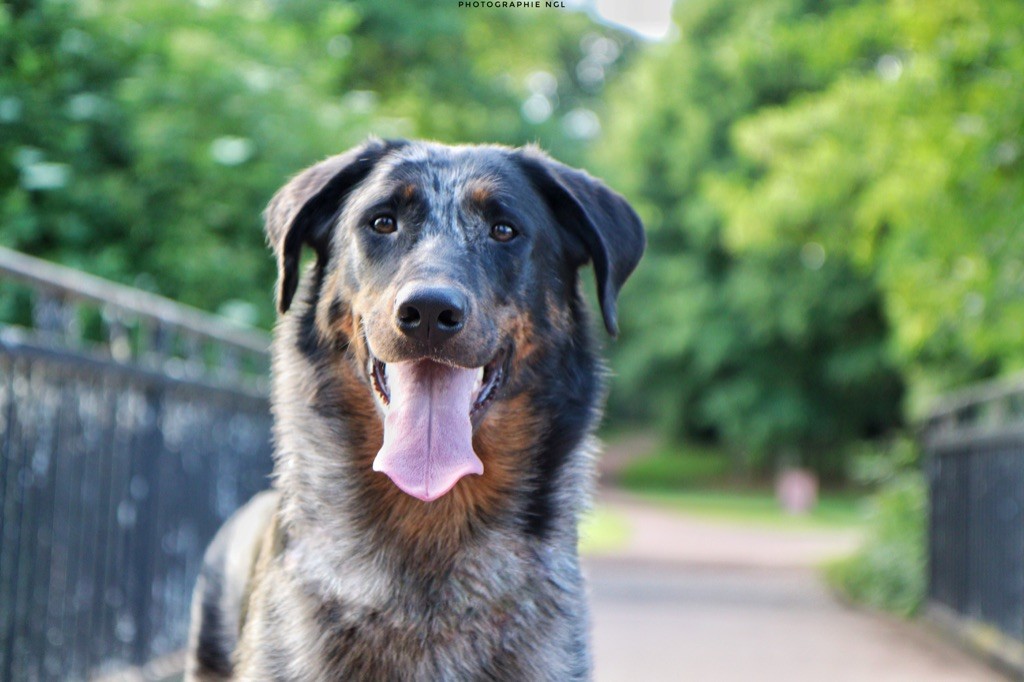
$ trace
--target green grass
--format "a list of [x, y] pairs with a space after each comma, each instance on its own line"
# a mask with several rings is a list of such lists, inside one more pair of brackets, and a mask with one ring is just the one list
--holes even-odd
[[841, 494], [824, 494], [815, 509], [807, 514], [799, 515], [790, 514], [782, 509], [772, 493], [767, 491], [741, 491], [719, 490], [685, 491], [634, 491], [637, 495], [649, 501], [699, 517], [714, 520], [757, 525], [783, 529], [801, 530], [806, 529], [857, 529], [864, 525], [864, 517], [861, 499], [857, 496]]
[[660, 447], [650, 454], [632, 461], [621, 473], [620, 484], [629, 489], [662, 490], [675, 490], [706, 486], [723, 480], [728, 476], [730, 469], [730, 462], [724, 454], [717, 450], [698, 446], [689, 445], [682, 447]]
[[719, 521], [767, 526], [782, 529], [827, 529], [860, 528], [864, 522], [862, 499], [858, 495], [841, 493], [823, 493], [816, 508], [806, 515], [791, 515], [781, 508], [768, 484], [757, 487], [737, 487], [730, 480], [731, 464], [727, 456], [718, 449], [691, 445], [665, 446], [656, 449], [650, 454], [632, 461], [622, 472], [619, 481], [623, 487], [651, 502], [695, 516]]
[[580, 532], [579, 549], [581, 553], [608, 552], [616, 549], [624, 545], [628, 539], [630, 531], [627, 521], [615, 512], [599, 506], [590, 511], [584, 518], [580, 526]]

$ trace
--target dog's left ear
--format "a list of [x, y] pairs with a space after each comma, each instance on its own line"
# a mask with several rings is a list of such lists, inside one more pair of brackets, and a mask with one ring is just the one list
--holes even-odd
[[264, 212], [265, 226], [268, 241], [278, 260], [277, 306], [281, 315], [289, 309], [298, 285], [301, 250], [304, 245], [309, 245], [316, 251], [318, 262], [322, 265], [326, 262], [333, 223], [347, 195], [356, 185], [367, 177], [374, 167], [386, 154], [407, 144], [405, 140], [386, 140], [372, 139], [363, 145], [327, 159], [301, 172], [276, 193]]
[[598, 294], [606, 329], [613, 338], [618, 332], [616, 302], [619, 291], [640, 260], [645, 247], [645, 237], [642, 223], [636, 213], [623, 197], [583, 171], [571, 168], [552, 159], [537, 148], [529, 147], [514, 152], [517, 160], [532, 183], [540, 193], [560, 224], [571, 231], [584, 245], [594, 265]]

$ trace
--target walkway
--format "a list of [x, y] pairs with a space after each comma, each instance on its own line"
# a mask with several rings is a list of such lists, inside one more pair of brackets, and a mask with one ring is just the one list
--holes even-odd
[[825, 589], [814, 568], [821, 560], [846, 552], [855, 545], [856, 536], [831, 532], [758, 529], [697, 519], [647, 506], [625, 497], [607, 498], [606, 505], [626, 519], [633, 531], [629, 546], [613, 555], [591, 556], [586, 561], [591, 582], [597, 682], [708, 682], [755, 681], [985, 682], [1004, 679], [923, 626], [843, 606]]

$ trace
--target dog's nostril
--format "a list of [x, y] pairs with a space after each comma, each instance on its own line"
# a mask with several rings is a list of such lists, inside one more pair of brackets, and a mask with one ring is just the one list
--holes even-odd
[[405, 305], [400, 308], [398, 317], [400, 323], [403, 327], [412, 328], [418, 326], [421, 320], [421, 316], [419, 310], [415, 307], [411, 305]]
[[461, 310], [455, 310], [449, 309], [441, 312], [438, 317], [438, 323], [439, 327], [451, 329], [456, 329], [461, 326], [462, 322], [463, 314]]

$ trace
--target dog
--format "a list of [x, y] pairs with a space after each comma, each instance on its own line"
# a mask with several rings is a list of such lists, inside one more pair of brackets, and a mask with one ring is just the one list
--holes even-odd
[[[646, 243], [641, 222], [627, 201], [590, 175], [557, 162], [535, 147], [445, 146], [436, 143], [372, 139], [361, 146], [310, 167], [277, 192], [265, 212], [267, 237], [278, 262], [278, 319], [273, 342], [272, 381], [275, 451], [274, 484], [229, 518], [208, 548], [194, 595], [186, 677], [192, 680], [581, 680], [591, 678], [588, 612], [577, 549], [579, 518], [591, 495], [596, 426], [604, 397], [604, 372], [578, 270], [591, 261], [604, 327], [617, 334], [616, 295], [641, 258]], [[306, 246], [316, 255], [306, 268], [300, 262]]]

